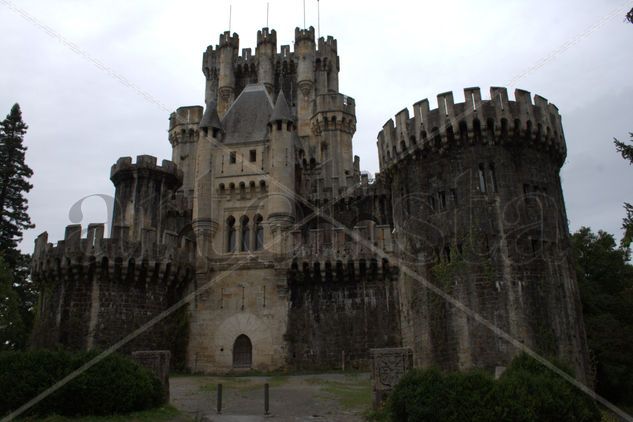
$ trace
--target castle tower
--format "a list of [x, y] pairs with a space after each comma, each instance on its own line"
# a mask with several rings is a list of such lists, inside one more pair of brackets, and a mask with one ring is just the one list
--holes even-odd
[[202, 117], [203, 109], [201, 106], [189, 106], [187, 107], [180, 107], [173, 113], [169, 116], [169, 140], [172, 147], [172, 160], [183, 173], [183, 183], [180, 189], [189, 198], [193, 197], [194, 183], [194, 177], [196, 161], [196, 152], [199, 133], [198, 126]]
[[298, 135], [302, 137], [310, 135], [310, 119], [312, 115], [312, 105], [314, 100], [315, 64], [315, 57], [316, 51], [314, 29], [312, 26], [308, 29], [295, 28], [295, 56], [297, 60], [297, 84], [298, 88], [297, 97], [297, 124]]
[[110, 178], [115, 187], [115, 200], [113, 216], [113, 233], [120, 229], [129, 231], [129, 236], [122, 235], [121, 237], [133, 241], [140, 241], [145, 235], [160, 239], [166, 230], [170, 230], [167, 215], [168, 210], [167, 206], [174, 193], [182, 184], [183, 177], [182, 173], [172, 161], [163, 160], [161, 166], [157, 166], [155, 157], [147, 155], [139, 155], [135, 164], [130, 157], [119, 158], [116, 164], [112, 166]]
[[201, 135], [197, 145], [195, 172], [195, 194], [193, 202], [193, 209], [192, 226], [196, 237], [198, 252], [198, 266], [206, 267], [206, 260], [209, 255], [211, 241], [218, 228], [217, 215], [218, 215], [217, 202], [213, 197], [214, 186], [213, 171], [211, 167], [212, 155], [217, 143], [221, 142], [222, 132], [222, 126], [217, 111], [216, 102], [212, 100], [208, 103], [203, 117], [199, 124]]
[[276, 236], [283, 236], [294, 221], [294, 206], [295, 164], [294, 139], [296, 135], [294, 122], [284, 95], [280, 90], [269, 124], [270, 132], [270, 153], [271, 161], [270, 168], [269, 217], [274, 245], [273, 250], [278, 253], [283, 252], [284, 241]]
[[406, 109], [385, 124], [378, 137], [381, 172], [393, 194], [394, 224], [400, 258], [416, 272], [402, 272], [401, 289], [405, 310], [402, 321], [404, 345], [414, 349], [418, 365], [425, 366], [435, 364], [454, 369], [474, 367], [489, 368], [506, 365], [520, 350], [422, 285], [426, 279], [523, 344], [547, 356], [557, 356], [574, 367], [579, 379], [587, 379], [589, 367], [581, 310], [570, 248], [570, 239], [559, 173], [566, 155], [561, 118], [556, 107], [538, 95], [533, 103], [528, 91], [515, 90], [515, 101], [509, 101], [506, 88], [491, 88], [491, 100], [482, 100], [479, 88], [464, 89], [465, 103], [455, 103], [451, 91], [437, 96], [438, 109], [430, 110], [427, 99], [415, 104], [413, 119]]
[[257, 79], [259, 83], [263, 83], [269, 94], [273, 95], [274, 79], [274, 59], [276, 54], [277, 42], [275, 30], [269, 31], [269, 28], [265, 28], [257, 32], [256, 62], [257, 60]]
[[235, 98], [235, 78], [234, 63], [237, 58], [239, 46], [239, 36], [235, 33], [231, 36], [229, 30], [221, 35], [218, 47], [219, 53], [218, 91], [218, 113], [223, 116]]
[[337, 41], [332, 36], [328, 36], [327, 39], [323, 37], [319, 38], [316, 65], [317, 74], [316, 78], [317, 82], [317, 94], [322, 94], [335, 92], [339, 92], [338, 74], [340, 69], [339, 57], [337, 53]]
[[337, 195], [347, 186], [351, 186], [360, 177], [355, 168], [353, 152], [352, 138], [356, 129], [355, 104], [353, 99], [344, 95], [335, 93], [316, 95], [315, 113], [311, 119], [311, 127], [314, 137], [312, 141], [318, 162], [322, 163], [325, 173], [326, 183], [331, 186], [333, 192]]

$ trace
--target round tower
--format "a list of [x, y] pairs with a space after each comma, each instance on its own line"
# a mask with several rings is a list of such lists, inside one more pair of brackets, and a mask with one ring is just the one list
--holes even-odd
[[297, 84], [299, 91], [297, 94], [297, 107], [298, 135], [301, 137], [310, 135], [310, 125], [309, 120], [312, 115], [312, 105], [314, 98], [315, 66], [315, 57], [316, 51], [314, 26], [307, 29], [295, 28], [295, 42], [294, 53], [297, 60]]
[[169, 140], [172, 147], [172, 160], [183, 173], [183, 183], [180, 189], [190, 198], [193, 194], [197, 144], [199, 135], [198, 126], [202, 117], [203, 108], [200, 106], [189, 106], [187, 107], [180, 107], [173, 113], [171, 113], [169, 120]]
[[404, 344], [414, 348], [418, 365], [438, 364], [451, 369], [504, 366], [521, 350], [423, 286], [430, 282], [523, 344], [547, 356], [557, 356], [575, 368], [577, 377], [585, 381], [589, 372], [587, 349], [570, 245], [566, 214], [559, 173], [566, 155], [561, 118], [556, 107], [537, 95], [533, 105], [529, 92], [515, 90], [515, 101], [509, 101], [506, 88], [491, 88], [491, 100], [482, 100], [479, 88], [464, 89], [465, 102], [455, 104], [451, 92], [437, 95], [438, 108], [430, 111], [427, 99], [414, 104], [414, 118], [404, 110], [386, 124], [377, 137], [381, 169], [393, 193], [394, 230], [401, 260], [408, 270], [402, 271], [401, 287], [408, 312], [403, 313]]
[[235, 33], [231, 36], [229, 30], [220, 35], [220, 39], [218, 47], [219, 53], [219, 61], [218, 92], [219, 96], [218, 100], [218, 112], [222, 115], [228, 110], [235, 97], [235, 82], [234, 63], [238, 56], [239, 42], [239, 36]]
[[112, 166], [110, 178], [115, 187], [115, 200], [113, 216], [113, 231], [122, 226], [129, 231], [129, 241], [142, 241], [143, 231], [147, 229], [155, 230], [156, 235], [160, 239], [165, 231], [171, 229], [167, 224], [168, 203], [177, 189], [182, 185], [183, 175], [172, 161], [163, 160], [161, 166], [157, 166], [156, 157], [141, 154], [133, 164], [131, 157], [120, 157], [116, 164]]
[[257, 72], [257, 79], [259, 83], [263, 83], [270, 95], [273, 95], [274, 79], [274, 59], [276, 52], [277, 45], [276, 32], [275, 30], [269, 31], [269, 28], [265, 27], [257, 32], [257, 45], [256, 50]]
[[198, 263], [206, 269], [206, 260], [211, 250], [210, 245], [218, 227], [217, 216], [218, 218], [217, 201], [213, 197], [214, 188], [213, 171], [211, 166], [213, 151], [217, 148], [217, 144], [222, 141], [222, 126], [217, 111], [216, 101], [210, 101], [207, 105], [204, 115], [199, 125], [200, 131], [200, 139], [197, 145], [195, 172], [195, 193], [193, 203], [193, 210], [192, 225], [196, 238], [199, 257]]
[[280, 91], [269, 123], [270, 137], [270, 184], [268, 204], [269, 221], [273, 235], [273, 250], [278, 253], [282, 253], [284, 249], [283, 240], [275, 238], [288, 229], [294, 221], [294, 199], [293, 195], [295, 183], [294, 137], [296, 136], [294, 122], [282, 90]]

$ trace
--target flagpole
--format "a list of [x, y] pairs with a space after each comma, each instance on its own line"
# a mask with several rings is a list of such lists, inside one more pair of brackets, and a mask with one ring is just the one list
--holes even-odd
[[320, 2], [321, 1], [317, 0], [317, 11], [318, 15], [317, 30], [317, 34], [318, 32], [317, 38], [320, 38]]

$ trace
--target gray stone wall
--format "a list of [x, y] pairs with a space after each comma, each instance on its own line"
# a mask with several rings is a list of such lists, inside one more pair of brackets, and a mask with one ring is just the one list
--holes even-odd
[[288, 368], [297, 370], [320, 369], [358, 368], [369, 369], [369, 349], [400, 346], [399, 300], [395, 273], [386, 273], [381, 270], [373, 272], [370, 268], [363, 275], [358, 268], [354, 278], [347, 270], [337, 272], [335, 267], [330, 274], [324, 269], [323, 273], [312, 271], [292, 271], [289, 279], [290, 299], [290, 309], [288, 315], [288, 328], [285, 336], [288, 352]]

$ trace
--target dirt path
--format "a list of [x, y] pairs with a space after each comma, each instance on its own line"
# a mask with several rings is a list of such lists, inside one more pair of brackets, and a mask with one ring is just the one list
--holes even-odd
[[[312, 421], [355, 422], [363, 420], [362, 415], [371, 405], [369, 374], [319, 374], [317, 375], [304, 375], [261, 377], [229, 377], [187, 376], [170, 378], [171, 404], [193, 418], [219, 422], [245, 422], [271, 420], [287, 422]], [[270, 386], [270, 416], [264, 419], [264, 385], [267, 381]], [[223, 384], [223, 399], [222, 414], [218, 415], [216, 411], [217, 383]]]

